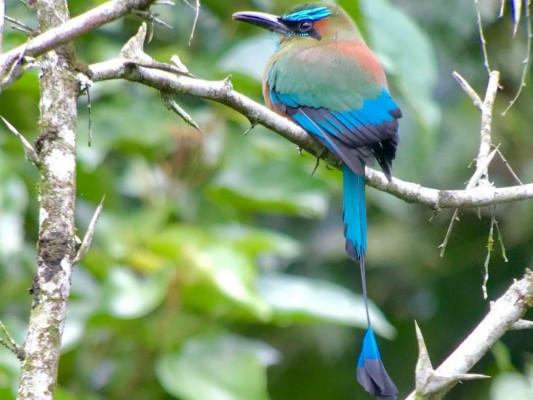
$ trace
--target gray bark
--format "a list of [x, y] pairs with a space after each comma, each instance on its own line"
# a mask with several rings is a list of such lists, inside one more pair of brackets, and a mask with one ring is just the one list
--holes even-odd
[[[78, 85], [75, 78], [75, 51], [72, 43], [67, 43], [45, 54], [39, 61], [41, 70], [40, 83], [40, 134], [34, 145], [40, 160], [39, 166], [41, 177], [40, 186], [39, 239], [37, 247], [37, 270], [31, 290], [33, 299], [28, 332], [24, 345], [25, 357], [21, 367], [21, 376], [17, 399], [52, 399], [56, 384], [62, 337], [70, 288], [71, 271], [76, 254], [76, 243], [74, 219], [75, 197], [75, 178], [76, 134]], [[40, 0], [37, 4], [37, 13], [40, 31], [45, 31], [69, 20], [68, 0]]]

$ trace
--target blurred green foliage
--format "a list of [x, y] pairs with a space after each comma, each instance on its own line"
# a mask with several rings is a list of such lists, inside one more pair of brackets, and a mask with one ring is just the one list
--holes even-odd
[[[250, 128], [246, 118], [223, 106], [186, 96], [175, 99], [199, 122], [199, 133], [163, 107], [156, 92], [129, 82], [102, 82], [91, 89], [94, 138], [89, 148], [87, 98], [79, 98], [77, 228], [82, 236], [100, 199], [106, 195], [104, 210], [90, 254], [75, 268], [56, 399], [284, 400], [289, 399], [352, 399], [364, 397], [355, 380], [355, 362], [364, 323], [357, 266], [344, 256], [341, 217], [341, 187], [339, 174], [322, 167], [311, 177], [315, 160], [307, 154], [299, 156], [294, 145], [261, 127]], [[473, 1], [342, 0], [341, 4], [350, 12], [385, 65], [393, 93], [405, 111], [401, 126], [402, 141], [394, 172], [396, 177], [436, 188], [461, 188], [472, 172], [468, 167], [477, 153], [479, 114], [450, 76], [457, 69], [482, 94], [487, 78], [482, 62]], [[465, 212], [456, 226], [443, 259], [438, 251], [452, 213], [405, 203], [384, 193], [368, 190], [369, 222], [368, 284], [375, 324], [388, 370], [404, 395], [412, 389], [417, 352], [413, 324], [415, 318], [423, 330], [435, 365], [451, 351], [490, 307], [481, 297], [481, 268], [485, 258], [490, 211]], [[157, 27], [145, 51], [163, 62], [176, 52], [193, 74], [205, 79], [223, 79], [230, 73], [235, 88], [260, 102], [261, 71], [273, 42], [265, 33], [231, 20], [232, 12], [250, 9], [279, 13], [300, 1], [232, 0], [204, 0], [194, 39], [188, 46], [194, 11], [180, 0], [174, 7], [158, 7], [161, 17], [175, 29]], [[0, 130], [0, 318], [19, 342], [23, 342], [31, 300], [27, 292], [33, 276], [38, 222], [38, 173], [26, 160], [18, 142], [3, 126]], [[505, 118], [500, 115], [518, 88], [526, 46], [524, 25], [513, 40], [510, 14], [498, 20], [499, 1], [493, 0], [481, 4], [492, 67], [502, 71], [502, 87], [494, 118], [494, 139], [523, 181], [533, 182], [531, 84]], [[469, 383], [454, 389], [453, 399], [524, 399], [532, 397], [531, 332], [510, 332], [477, 367], [476, 372], [490, 374], [496, 379]], [[510, 263], [505, 265], [497, 249], [492, 259], [488, 294], [494, 299], [530, 264], [533, 232], [533, 209], [528, 202], [495, 208]], [[0, 113], [31, 141], [38, 137], [38, 74], [31, 71], [0, 95]], [[139, 18], [127, 17], [76, 40], [79, 62], [92, 63], [114, 57], [140, 24]], [[0, 347], [0, 399], [11, 399], [17, 384], [19, 361], [5, 349]], [[35, 13], [16, 0], [7, 0], [7, 14], [35, 27]], [[495, 161], [490, 172], [498, 186], [515, 183], [502, 162]], [[4, 50], [24, 42], [24, 34], [6, 28]], [[104, 1], [69, 1], [74, 16]]]

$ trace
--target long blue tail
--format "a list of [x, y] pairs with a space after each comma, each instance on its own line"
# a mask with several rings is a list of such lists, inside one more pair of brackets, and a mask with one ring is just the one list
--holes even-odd
[[362, 348], [357, 365], [357, 380], [367, 392], [382, 400], [393, 400], [397, 398], [398, 390], [386, 371], [382, 362], [374, 332], [372, 328], [368, 308], [368, 299], [366, 287], [365, 262], [367, 221], [366, 216], [365, 191], [365, 181], [364, 176], [357, 175], [345, 164], [343, 168], [343, 193], [344, 209], [343, 218], [345, 227], [346, 251], [351, 258], [359, 260], [363, 293], [368, 327], [363, 339]]
[[343, 215], [344, 225], [344, 230], [346, 241], [346, 251], [351, 258], [357, 260], [364, 256], [367, 247], [366, 240], [367, 225], [365, 195], [365, 181], [364, 176], [356, 175], [345, 163], [343, 166], [343, 197], [344, 211]]

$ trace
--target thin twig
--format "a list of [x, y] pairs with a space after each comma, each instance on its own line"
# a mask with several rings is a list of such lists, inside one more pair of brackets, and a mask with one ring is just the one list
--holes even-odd
[[491, 221], [487, 243], [487, 252], [483, 267], [483, 276], [482, 291], [484, 300], [487, 300], [488, 296], [487, 288], [487, 284], [489, 279], [489, 265], [491, 256], [494, 249], [494, 227], [496, 223], [495, 212], [495, 207], [492, 207]]
[[[478, 153], [476, 160], [476, 170], [470, 179], [466, 187], [466, 191], [479, 186], [491, 186], [488, 177], [488, 169], [498, 149], [497, 147], [490, 152], [492, 146], [491, 135], [491, 127], [494, 102], [498, 90], [499, 80], [499, 74], [496, 70], [489, 74], [489, 80], [483, 102], [480, 100], [479, 96], [467, 81], [455, 71], [452, 75], [473, 101], [475, 106], [481, 111], [480, 143]], [[458, 219], [458, 211], [456, 208], [450, 221], [444, 240], [438, 247], [440, 250], [440, 257], [443, 257], [455, 223]]]
[[92, 104], [90, 92], [90, 89], [93, 83], [85, 74], [79, 73], [76, 78], [80, 86], [80, 93], [87, 93], [87, 100], [88, 122], [88, 147], [91, 147], [93, 134], [92, 129]]
[[455, 224], [455, 222], [459, 222], [458, 214], [460, 209], [456, 208], [453, 214], [449, 224], [448, 227], [445, 237], [443, 241], [438, 247], [440, 250], [440, 254], [439, 254], [441, 258], [444, 257], [445, 252]]
[[518, 330], [533, 329], [533, 321], [520, 319], [509, 328], [513, 330]]
[[524, 66], [522, 72], [520, 84], [516, 94], [510, 102], [507, 108], [503, 111], [502, 115], [505, 115], [518, 99], [526, 85], [527, 75], [531, 62], [531, 58], [533, 35], [533, 31], [530, 11], [531, 5], [531, 0], [528, 0], [525, 13], [526, 22], [527, 30], [527, 38], [526, 57], [523, 62]]
[[461, 87], [469, 97], [473, 100], [475, 108], [476, 107], [480, 112], [481, 110], [483, 102], [477, 93], [472, 87], [457, 71], [453, 71], [452, 76], [454, 77]]
[[191, 29], [191, 32], [189, 40], [189, 46], [191, 45], [194, 35], [196, 28], [197, 23], [199, 18], [200, 10], [200, 0], [196, 0], [196, 4], [194, 8], [195, 10], [195, 16], [193, 21], [193, 25]]
[[483, 62], [488, 74], [492, 73], [491, 72], [486, 44], [486, 40], [485, 38], [483, 29], [481, 16], [479, 8], [479, 0], [475, 0], [475, 5], [477, 17], [477, 22], [480, 39], [482, 48], [483, 56]]
[[157, 17], [160, 15], [151, 11], [139, 10], [133, 10], [132, 13], [147, 21], [163, 26], [172, 30], [173, 28], [172, 26], [159, 18]]
[[510, 173], [519, 185], [523, 185], [524, 184], [517, 175], [512, 168], [503, 154], [499, 149], [496, 149], [497, 153], [504, 164]]
[[5, 18], [7, 20], [16, 26], [12, 27], [16, 29], [17, 29], [31, 36], [35, 34], [35, 30], [26, 24], [14, 18], [10, 17], [6, 15]]
[[2, 345], [15, 354], [20, 361], [23, 361], [25, 357], [25, 352], [23, 348], [17, 344], [1, 320], [0, 323], [0, 330], [5, 338], [0, 337], [0, 345]]
[[97, 223], [100, 217], [105, 199], [105, 194], [104, 194], [90, 222], [85, 235], [82, 241], [78, 250], [75, 258], [72, 264], [75, 264], [79, 262], [85, 257], [89, 250], [93, 239], [96, 228]]
[[88, 121], [88, 147], [91, 147], [92, 143], [93, 134], [92, 123], [92, 104], [90, 92], [90, 88], [88, 86], [86, 91], [87, 95], [87, 101]]
[[[489, 165], [494, 157], [496, 153], [497, 149], [494, 149], [489, 155], [488, 157], [482, 159], [482, 163], [479, 163], [478, 167], [470, 179], [466, 186], [466, 190], [472, 189], [478, 186], [483, 175], [485, 175]], [[460, 209], [456, 209], [453, 214], [451, 219], [444, 239], [442, 243], [437, 247], [441, 249], [440, 252], [440, 257], [443, 257], [448, 243], [452, 233], [455, 222], [459, 221], [458, 214]]]
[[[481, 119], [480, 142], [478, 156], [476, 160], [476, 170], [489, 168], [485, 160], [490, 156], [492, 144], [491, 135], [491, 128], [494, 103], [499, 86], [499, 71], [491, 71], [489, 74], [489, 80], [481, 112]], [[488, 181], [488, 173], [485, 173], [485, 177]]]
[[2, 116], [0, 118], [12, 133], [18, 138], [22, 145], [24, 149], [27, 159], [35, 165], [38, 166], [40, 165], [40, 159], [37, 153], [31, 144], [27, 141], [23, 135], [19, 133], [17, 129]]
[[182, 118], [185, 122], [200, 132], [202, 131], [199, 126], [189, 114], [178, 104], [170, 93], [166, 92], [160, 92], [160, 96], [162, 101], [166, 107], [168, 109], [172, 111]]
[[[7, 71], [3, 70], [1, 65], [0, 68], [0, 94], [2, 91], [3, 87], [11, 83], [17, 79], [21, 75], [23, 71], [20, 67], [25, 59], [27, 49], [31, 41], [27, 41], [20, 53], [12, 54], [6, 63], [5, 67], [10, 67]], [[7, 56], [5, 53], [0, 59]], [[5, 71], [5, 73], [1, 73]]]
[[502, 255], [503, 260], [507, 263], [509, 261], [506, 254], [506, 250], [505, 246], [503, 242], [503, 237], [500, 230], [498, 221], [496, 219], [495, 222], [495, 226], [497, 233], [498, 237], [498, 241]]

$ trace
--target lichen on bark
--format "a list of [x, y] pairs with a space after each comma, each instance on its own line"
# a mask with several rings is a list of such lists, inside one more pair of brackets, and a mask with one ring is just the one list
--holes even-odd
[[[66, 314], [72, 267], [76, 254], [75, 226], [74, 221], [76, 172], [75, 168], [77, 111], [76, 104], [79, 91], [75, 76], [76, 59], [73, 43], [68, 43], [43, 55], [38, 61], [41, 70], [40, 79], [41, 98], [40, 103], [40, 134], [34, 146], [41, 161], [39, 168], [41, 178], [39, 188], [40, 214], [39, 239], [37, 245], [37, 269], [32, 287], [33, 302], [27, 335], [24, 346], [26, 356], [22, 363], [18, 399], [52, 399], [56, 383], [62, 336]], [[61, 24], [69, 19], [67, 0], [46, 0], [37, 3], [39, 26], [42, 32]]]

